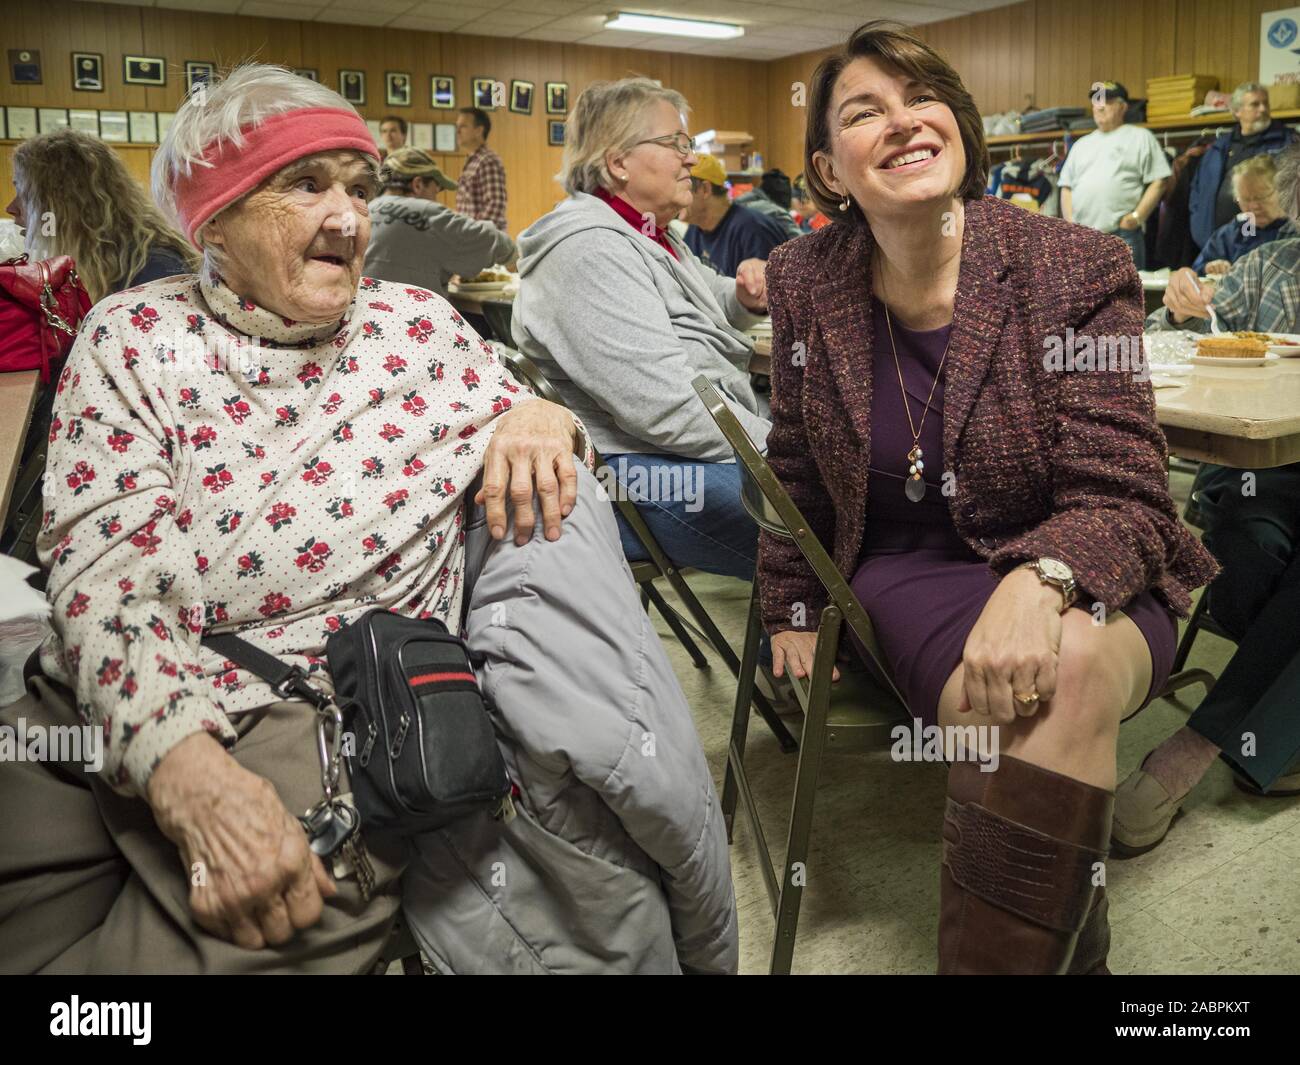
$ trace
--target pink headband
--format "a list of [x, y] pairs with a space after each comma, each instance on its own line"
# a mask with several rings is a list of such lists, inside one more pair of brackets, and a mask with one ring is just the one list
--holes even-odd
[[195, 232], [218, 212], [259, 185], [265, 179], [288, 164], [309, 155], [328, 150], [353, 149], [379, 159], [379, 153], [366, 124], [354, 110], [318, 107], [299, 109], [269, 117], [257, 125], [242, 128], [244, 143], [238, 147], [228, 140], [205, 150], [202, 157], [210, 166], [195, 164], [189, 176], [178, 176], [174, 192], [176, 205], [187, 237], [193, 242]]

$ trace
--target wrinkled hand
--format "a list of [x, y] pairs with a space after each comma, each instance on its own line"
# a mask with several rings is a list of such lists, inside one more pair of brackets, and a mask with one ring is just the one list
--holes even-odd
[[1168, 308], [1171, 321], [1179, 323], [1189, 318], [1209, 318], [1207, 309], [1215, 293], [1215, 287], [1207, 283], [1201, 283], [1191, 268], [1181, 268], [1171, 274], [1163, 299], [1164, 305]]
[[766, 261], [754, 258], [742, 261], [737, 268], [736, 281], [736, 295], [740, 303], [749, 310], [758, 313], [766, 313], [767, 307], [765, 273]]
[[[784, 631], [771, 637], [773, 664], [772, 670], [775, 677], [783, 677], [787, 668], [798, 678], [803, 679], [810, 675], [813, 667], [817, 637], [817, 632]], [[838, 682], [840, 675], [838, 666], [833, 667], [832, 680]]]
[[[992, 717], [994, 723], [1005, 724], [1014, 721], [1017, 715], [1031, 716], [1055, 693], [1062, 626], [1060, 611], [1063, 600], [1060, 590], [1042, 582], [1033, 570], [1017, 569], [1006, 575], [994, 591], [968, 637], [963, 653], [964, 691], [959, 709]], [[1027, 693], [1037, 691], [1040, 700], [1025, 705], [1013, 698], [1013, 692]]]
[[552, 541], [559, 539], [561, 520], [572, 511], [577, 495], [577, 477], [573, 452], [577, 431], [573, 416], [562, 407], [537, 398], [512, 409], [498, 419], [484, 457], [482, 489], [475, 495], [475, 504], [486, 505], [488, 527], [493, 538], [503, 540], [507, 528], [506, 499], [514, 510], [516, 544], [523, 545], [531, 538], [536, 520], [532, 500], [535, 491], [539, 499], [546, 539]]
[[1231, 265], [1229, 261], [1220, 259], [1206, 263], [1204, 269], [1204, 273], [1209, 276], [1220, 276], [1225, 275], [1229, 272]]
[[[191, 886], [189, 901], [196, 923], [212, 934], [249, 950], [286, 943], [297, 929], [309, 928], [320, 919], [324, 899], [335, 897], [338, 889], [309, 845], [303, 827], [285, 808], [271, 782], [244, 769], [207, 733], [196, 733], [181, 741], [166, 754], [150, 778], [147, 797], [161, 831], [177, 846]], [[203, 877], [193, 876], [199, 862]]]

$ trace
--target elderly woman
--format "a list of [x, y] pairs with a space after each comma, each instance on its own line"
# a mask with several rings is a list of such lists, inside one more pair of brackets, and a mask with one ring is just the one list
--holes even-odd
[[511, 263], [517, 253], [513, 239], [492, 223], [464, 216], [437, 201], [438, 192], [456, 187], [426, 151], [416, 148], [397, 148], [386, 157], [380, 171], [381, 194], [370, 203], [371, 233], [364, 265], [366, 276], [421, 287], [445, 296], [449, 279], [456, 273], [467, 279], [496, 263]]
[[1227, 273], [1231, 265], [1251, 250], [1280, 238], [1300, 236], [1300, 231], [1283, 211], [1276, 191], [1276, 164], [1274, 155], [1262, 154], [1252, 157], [1237, 165], [1232, 172], [1232, 187], [1234, 199], [1242, 214], [1216, 229], [1193, 262], [1191, 269], [1198, 273], [1218, 276]]
[[[686, 125], [687, 102], [680, 94], [642, 77], [592, 84], [579, 96], [567, 123], [562, 180], [569, 197], [520, 235], [520, 287], [511, 323], [518, 348], [539, 363], [567, 404], [583, 420], [595, 444], [669, 556], [680, 565], [743, 578], [753, 576], [758, 529], [740, 505], [738, 472], [727, 443], [690, 388], [693, 378], [703, 373], [724, 393], [751, 436], [762, 444], [769, 427], [746, 371], [754, 346], [742, 330], [756, 323], [765, 307], [762, 262], [741, 263], [733, 280], [703, 264], [666, 226], [692, 202], [691, 170], [698, 161]], [[647, 557], [630, 530], [619, 523], [629, 560]]]
[[[278, 68], [249, 64], [183, 105], [154, 163], [155, 194], [204, 254], [205, 269], [101, 302], [88, 317], [59, 384], [49, 463], [56, 476], [40, 540], [55, 624], [32, 693], [3, 714], [30, 731], [85, 721], [91, 746], [102, 735], [102, 774], [64, 761], [0, 765], [0, 968], [28, 971], [363, 971], [373, 964], [394, 921], [401, 869], [412, 858], [404, 905], [420, 943], [443, 971], [730, 971], [736, 964], [735, 916], [721, 819], [687, 706], [628, 579], [612, 519], [589, 472], [571, 457], [580, 429], [568, 412], [522, 393], [447, 303], [426, 290], [361, 277], [377, 151], [362, 119], [335, 92]], [[516, 794], [514, 819], [466, 818], [409, 844], [361, 826], [374, 883], [352, 876], [365, 861], [320, 863], [296, 817], [322, 798], [313, 712], [199, 643], [205, 635], [231, 633], [329, 683], [322, 652], [328, 637], [374, 607], [460, 626], [465, 601], [467, 637]], [[481, 473], [486, 516], [462, 522], [470, 486]]]
[[[1205, 593], [1210, 614], [1239, 644], [1215, 686], [1182, 727], [1153, 750], [1117, 791], [1114, 834], [1116, 852], [1126, 855], [1147, 852], [1161, 843], [1188, 795], [1219, 757], [1229, 765], [1239, 786], [1251, 793], [1284, 796], [1300, 793], [1300, 721], [1294, 711], [1300, 696], [1300, 647], [1293, 619], [1300, 613], [1300, 462], [1256, 471], [1206, 464], [1198, 472], [1195, 488], [1206, 544], [1224, 568]], [[1218, 283], [1200, 283], [1194, 270], [1182, 269], [1171, 275], [1162, 309], [1148, 317], [1147, 329], [1207, 332], [1211, 303], [1223, 329], [1300, 332], [1300, 239], [1288, 234], [1244, 254]], [[1277, 155], [1276, 197], [1291, 229], [1300, 217], [1300, 145], [1293, 144]], [[1261, 165], [1265, 160], [1258, 156], [1242, 166]]]
[[[1119, 722], [1159, 692], [1174, 656], [1175, 612], [1186, 612], [1190, 590], [1214, 574], [1213, 561], [1180, 524], [1167, 488], [1165, 442], [1155, 422], [1150, 384], [1120, 370], [1052, 372], [1044, 353], [1065, 336], [1139, 340], [1141, 291], [1131, 258], [1119, 240], [983, 196], [989, 163], [978, 110], [953, 68], [914, 36], [868, 23], [818, 66], [811, 85], [805, 159], [810, 193], [834, 224], [774, 252], [766, 272], [774, 335], [770, 462], [870, 614], [890, 670], [913, 714], [927, 724], [993, 730], [1000, 758], [982, 765], [960, 749], [949, 770], [941, 881], [939, 964], [943, 973], [1104, 972], [1108, 935], [1101, 871], [1109, 838]], [[797, 546], [763, 535], [758, 573], [776, 671], [810, 672], [824, 592]]]

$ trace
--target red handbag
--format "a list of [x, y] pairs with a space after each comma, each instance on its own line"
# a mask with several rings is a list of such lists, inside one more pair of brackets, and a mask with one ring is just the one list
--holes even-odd
[[43, 383], [48, 383], [52, 364], [61, 361], [72, 347], [79, 326], [91, 307], [89, 295], [78, 277], [73, 259], [67, 255], [32, 262], [24, 255], [0, 264], [0, 373], [40, 368]]

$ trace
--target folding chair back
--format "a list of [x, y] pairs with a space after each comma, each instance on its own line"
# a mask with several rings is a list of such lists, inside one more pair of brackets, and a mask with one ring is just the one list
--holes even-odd
[[874, 673], [900, 706], [906, 705], [885, 664], [869, 617], [831, 557], [819, 540], [721, 395], [707, 378], [702, 375], [693, 380], [693, 386], [731, 447], [742, 472], [742, 504], [763, 530], [797, 545], [835, 606], [864, 648]]
[[[665, 553], [634, 503], [622, 493], [615, 493], [613, 504], [649, 556], [650, 562], [630, 563], [634, 578], [641, 591], [643, 607], [653, 603], [690, 656], [697, 668], [706, 668], [707, 662], [691, 636], [689, 629], [712, 646], [734, 675], [739, 676], [740, 660], [686, 582], [679, 569]], [[567, 406], [555, 388], [531, 359], [513, 348], [499, 346], [495, 349], [501, 363], [520, 381], [538, 396], [560, 406]], [[754, 690], [752, 697], [753, 704], [773, 732], [782, 750], [788, 753], [797, 749], [797, 743], [762, 693]], [[663, 576], [682, 601], [694, 625], [672, 608], [654, 585], [654, 578]], [[597, 452], [594, 459], [598, 469], [605, 464]]]

